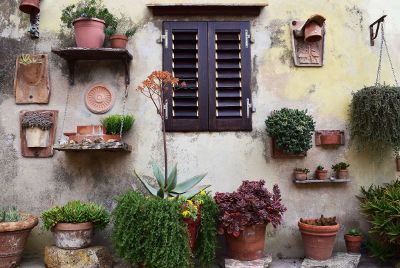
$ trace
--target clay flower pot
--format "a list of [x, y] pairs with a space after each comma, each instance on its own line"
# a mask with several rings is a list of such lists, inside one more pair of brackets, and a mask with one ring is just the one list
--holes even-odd
[[111, 47], [114, 48], [118, 48], [125, 49], [127, 45], [128, 39], [128, 37], [126, 35], [122, 34], [115, 34], [110, 36]]
[[36, 63], [24, 64], [19, 64], [19, 69], [21, 73], [23, 79], [28, 85], [33, 86], [38, 85], [41, 81], [43, 74], [44, 64], [41, 62], [34, 62]]
[[55, 240], [55, 244], [58, 248], [65, 249], [79, 249], [84, 248], [90, 246], [92, 238], [93, 232], [93, 224], [90, 222], [83, 223], [59, 223], [54, 226], [52, 230], [54, 239]]
[[34, 15], [38, 14], [40, 11], [40, 0], [21, 0], [21, 2], [19, 8], [22, 12], [29, 14]]
[[311, 22], [305, 26], [304, 31], [305, 41], [308, 42], [317, 42], [321, 40], [323, 35], [322, 32], [322, 27], [315, 22]]
[[316, 170], [316, 175], [317, 179], [321, 180], [325, 180], [328, 179], [328, 171], [326, 170]]
[[342, 138], [341, 134], [322, 134], [320, 137], [321, 145], [340, 145], [341, 143], [341, 138]]
[[264, 256], [265, 234], [266, 228], [266, 224], [256, 224], [258, 225], [245, 226], [244, 230], [240, 232], [239, 237], [236, 237], [231, 234], [225, 234], [227, 244], [227, 248], [229, 257], [238, 260], [245, 261], [249, 261], [259, 259]]
[[32, 127], [34, 128], [26, 128], [25, 136], [26, 136], [27, 147], [32, 148], [44, 148], [49, 146], [50, 134], [50, 130], [41, 130], [43, 129], [36, 127]]
[[200, 208], [198, 208], [198, 213], [196, 221], [190, 218], [184, 218], [184, 222], [187, 224], [189, 239], [190, 247], [192, 255], [195, 253], [196, 241], [198, 232], [200, 227], [201, 221], [201, 215]]
[[348, 179], [348, 171], [347, 169], [345, 170], [339, 170], [337, 173], [337, 178], [340, 179]]
[[362, 236], [345, 235], [344, 237], [347, 250], [348, 253], [351, 253], [360, 254], [361, 250]]
[[302, 181], [308, 180], [307, 179], [307, 173], [306, 173], [299, 171], [294, 171], [294, 174], [295, 180]]
[[26, 214], [21, 214], [23, 219], [18, 222], [6, 222], [0, 223], [0, 267], [17, 267], [21, 259], [24, 248], [28, 237], [31, 231], [38, 223], [38, 218], [32, 215]]
[[332, 226], [319, 226], [307, 224], [303, 223], [299, 221], [298, 226], [301, 233], [304, 247], [305, 256], [312, 259], [317, 260], [327, 260], [332, 256], [333, 248], [337, 233], [340, 227], [340, 223]]
[[88, 48], [99, 48], [103, 47], [105, 36], [104, 30], [105, 28], [105, 22], [102, 20], [94, 18], [89, 19], [87, 18], [77, 18], [73, 23], [74, 28], [77, 47]]

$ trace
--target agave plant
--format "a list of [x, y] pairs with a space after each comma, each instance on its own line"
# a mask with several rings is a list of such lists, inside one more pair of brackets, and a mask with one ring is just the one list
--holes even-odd
[[167, 185], [165, 185], [165, 177], [159, 166], [155, 162], [152, 165], [153, 170], [153, 174], [158, 185], [158, 188], [152, 186], [144, 179], [140, 176], [134, 171], [135, 175], [143, 184], [146, 188], [152, 195], [157, 196], [161, 198], [176, 197], [183, 196], [189, 199], [203, 190], [209, 187], [211, 185], [197, 185], [202, 181], [207, 173], [199, 175], [193, 177], [180, 183], [177, 183], [177, 165], [175, 164], [168, 176]]

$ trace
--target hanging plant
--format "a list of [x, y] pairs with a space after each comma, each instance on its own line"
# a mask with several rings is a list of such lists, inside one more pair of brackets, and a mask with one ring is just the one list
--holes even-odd
[[400, 88], [398, 87], [383, 85], [366, 87], [353, 94], [350, 110], [350, 133], [352, 141], [356, 146], [360, 150], [370, 149], [374, 151], [383, 151], [389, 146], [395, 151], [400, 150]]
[[278, 111], [275, 111], [267, 118], [265, 122], [268, 134], [275, 140], [277, 146], [286, 153], [299, 154], [308, 151], [312, 146], [312, 136], [315, 129], [315, 123], [312, 116], [307, 115], [307, 110], [301, 111], [303, 110], [284, 108]]

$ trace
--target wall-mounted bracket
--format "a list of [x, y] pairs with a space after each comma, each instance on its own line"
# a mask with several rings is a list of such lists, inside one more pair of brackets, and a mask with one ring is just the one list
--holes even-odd
[[[384, 22], [384, 19], [388, 16], [386, 15], [383, 16], [370, 25], [370, 45], [373, 46], [374, 46], [374, 41], [377, 37], [379, 32], [380, 26], [380, 24]], [[374, 31], [374, 27], [377, 23], [376, 31]]]

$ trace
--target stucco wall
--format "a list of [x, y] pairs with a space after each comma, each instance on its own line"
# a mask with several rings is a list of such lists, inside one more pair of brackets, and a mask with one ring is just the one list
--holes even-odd
[[[283, 201], [288, 208], [282, 225], [275, 230], [269, 228], [266, 251], [276, 256], [291, 257], [302, 256], [302, 247], [297, 225], [298, 218], [325, 215], [336, 215], [343, 227], [335, 245], [337, 250], [345, 248], [342, 236], [345, 228], [360, 226], [365, 229], [367, 225], [359, 214], [356, 196], [361, 186], [390, 181], [396, 177], [394, 161], [389, 151], [385, 160], [380, 162], [372, 155], [360, 154], [347, 145], [336, 149], [324, 149], [313, 147], [306, 158], [295, 160], [277, 160], [271, 158], [270, 142], [265, 130], [264, 121], [272, 110], [287, 107], [306, 109], [313, 115], [318, 129], [346, 129], [348, 108], [352, 92], [374, 82], [378, 58], [378, 46], [369, 46], [369, 25], [383, 14], [387, 14], [386, 35], [394, 55], [400, 55], [399, 19], [400, 2], [396, 0], [321, 0], [296, 1], [288, 0], [270, 0], [258, 18], [251, 18], [253, 43], [252, 48], [252, 81], [253, 101], [257, 111], [253, 116], [253, 131], [249, 133], [238, 132], [220, 133], [180, 133], [168, 134], [169, 157], [171, 163], [179, 162], [179, 177], [184, 178], [204, 172], [208, 172], [205, 182], [212, 185], [212, 191], [234, 191], [244, 179], [265, 179], [269, 187], [278, 182], [283, 195]], [[160, 122], [151, 103], [135, 91], [136, 86], [153, 70], [161, 68], [162, 48], [156, 41], [159, 37], [162, 20], [171, 18], [153, 17], [145, 6], [146, 0], [105, 0], [106, 5], [114, 12], [124, 12], [141, 25], [139, 31], [129, 43], [128, 48], [134, 57], [131, 67], [131, 83], [126, 111], [135, 114], [136, 120], [133, 130], [124, 139], [134, 147], [131, 154], [94, 153], [90, 154], [56, 152], [54, 158], [42, 159], [21, 158], [18, 113], [22, 109], [55, 109], [61, 111], [57, 136], [62, 134], [61, 124], [68, 90], [70, 97], [64, 131], [73, 131], [78, 124], [96, 124], [101, 116], [90, 113], [85, 107], [83, 99], [85, 91], [93, 84], [101, 82], [109, 86], [117, 96], [115, 106], [109, 113], [121, 112], [124, 86], [123, 67], [112, 63], [91, 64], [84, 63], [77, 65], [75, 86], [69, 87], [66, 62], [50, 52], [51, 48], [71, 45], [73, 41], [70, 37], [59, 34], [61, 8], [74, 1], [61, 0], [57, 1], [43, 0], [41, 5], [40, 40], [34, 41], [27, 36], [28, 16], [18, 11], [18, 0], [7, 0], [0, 3], [0, 202], [2, 206], [12, 205], [39, 215], [45, 209], [72, 199], [92, 200], [102, 203], [112, 210], [114, 196], [124, 192], [133, 183], [141, 188], [133, 176], [133, 169], [146, 174], [151, 174], [150, 164], [152, 160], [162, 161]], [[15, 59], [19, 53], [45, 52], [50, 54], [51, 99], [49, 105], [15, 105], [13, 86]], [[324, 68], [297, 68], [293, 67], [289, 29], [289, 23], [294, 19], [305, 19], [316, 12], [325, 16], [327, 27]], [[298, 165], [314, 169], [319, 163], [328, 166], [342, 160], [349, 161], [352, 183], [340, 185], [295, 186], [292, 181], [292, 169]], [[51, 243], [51, 234], [36, 227], [29, 241], [28, 252], [40, 255], [44, 246]], [[96, 235], [97, 243], [109, 245], [108, 231]], [[187, 20], [234, 20], [223, 16], [215, 18], [179, 18]], [[383, 76], [388, 83], [393, 83], [387, 67]], [[399, 57], [393, 57], [395, 66], [399, 66]], [[244, 2], [248, 0], [237, 1], [222, 1], [223, 3]]]

